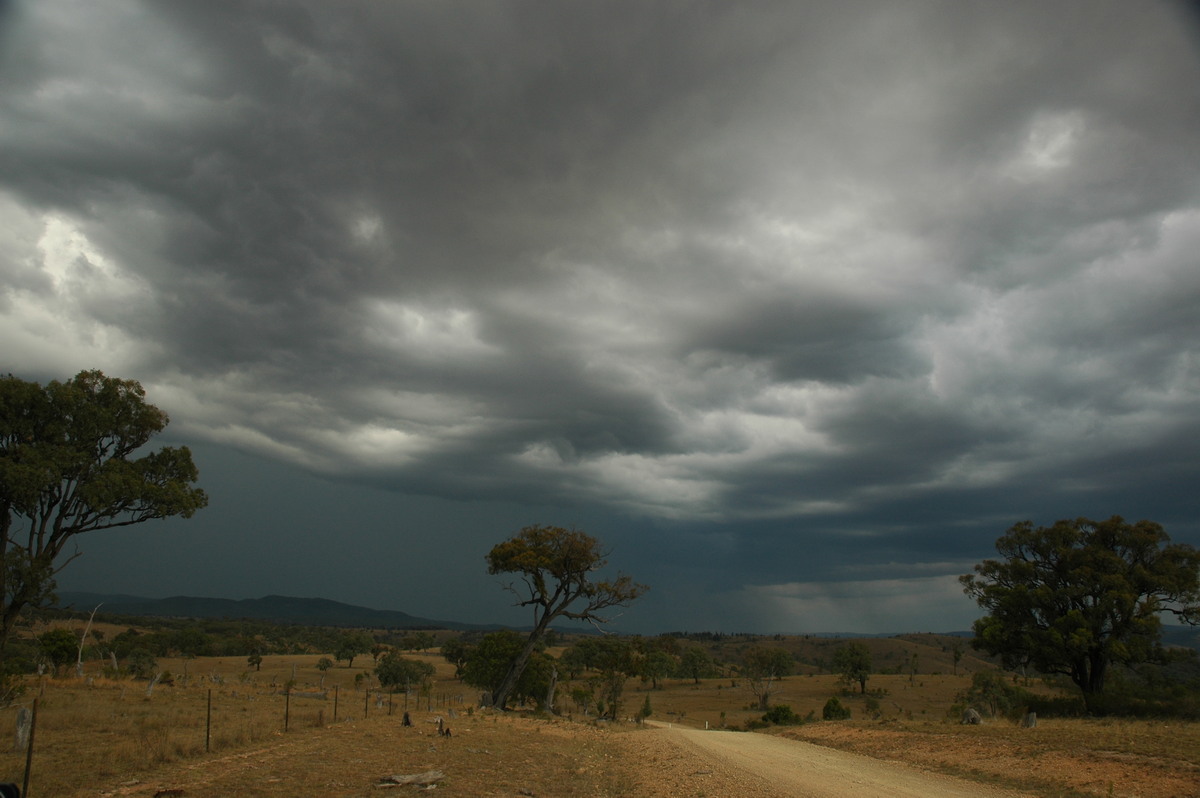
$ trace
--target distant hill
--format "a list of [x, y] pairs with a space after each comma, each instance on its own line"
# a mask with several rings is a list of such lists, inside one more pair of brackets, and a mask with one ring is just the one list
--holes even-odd
[[1200, 627], [1194, 626], [1172, 625], [1163, 625], [1162, 641], [1163, 645], [1185, 647], [1200, 650]]
[[462, 631], [496, 629], [496, 625], [481, 625], [422, 618], [399, 611], [371, 609], [319, 598], [301, 598], [271, 595], [262, 598], [238, 600], [182, 596], [154, 599], [125, 595], [112, 595], [64, 591], [59, 593], [59, 606], [87, 613], [99, 605], [101, 613], [114, 615], [222, 619], [246, 619], [298, 625], [399, 629], [446, 629]]

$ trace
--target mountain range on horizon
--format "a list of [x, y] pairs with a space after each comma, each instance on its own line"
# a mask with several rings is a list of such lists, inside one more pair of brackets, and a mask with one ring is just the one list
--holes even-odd
[[[423, 618], [402, 611], [373, 609], [322, 598], [307, 598], [270, 595], [255, 599], [232, 599], [180, 596], [155, 599], [122, 594], [104, 594], [76, 591], [60, 591], [58, 595], [60, 608], [87, 613], [98, 607], [102, 614], [129, 616], [250, 620], [299, 625], [387, 629], [444, 629], [456, 631], [488, 631], [506, 628], [499, 624], [480, 624]], [[1163, 625], [1162, 643], [1200, 650], [1200, 627]], [[869, 634], [820, 632], [808, 634], [821, 637], [892, 637], [904, 632]], [[970, 631], [954, 631], [941, 633], [952, 636], [971, 637]]]
[[103, 614], [136, 616], [219, 619], [246, 619], [288, 624], [361, 628], [412, 629], [448, 629], [458, 631], [489, 630], [502, 628], [494, 624], [478, 624], [422, 618], [401, 611], [372, 609], [321, 598], [305, 598], [271, 595], [255, 599], [232, 599], [180, 596], [156, 599], [120, 594], [103, 594], [62, 590], [58, 595], [58, 607], [86, 613], [98, 607]]

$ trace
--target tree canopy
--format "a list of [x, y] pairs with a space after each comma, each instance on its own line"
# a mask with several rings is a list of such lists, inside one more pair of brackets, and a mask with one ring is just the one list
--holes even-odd
[[872, 669], [872, 658], [869, 648], [863, 643], [855, 641], [841, 646], [835, 651], [833, 659], [833, 670], [838, 673], [847, 684], [858, 683], [862, 695], [866, 692], [866, 685]]
[[8, 375], [0, 378], [0, 559], [0, 652], [25, 606], [37, 606], [50, 598], [56, 574], [79, 553], [64, 553], [65, 545], [76, 535], [176, 516], [187, 518], [208, 503], [205, 493], [192, 485], [199, 476], [187, 447], [167, 447], [141, 454], [143, 447], [169, 424], [167, 414], [145, 401], [145, 393], [138, 382], [107, 377], [99, 371], [84, 371], [68, 382], [51, 381], [44, 386]]
[[965, 590], [988, 614], [974, 623], [973, 647], [1001, 656], [1006, 668], [1034, 667], [1042, 673], [1066, 675], [1079, 687], [1090, 710], [1103, 690], [1110, 663], [1133, 665], [1155, 659], [1160, 655], [1161, 614], [1169, 613], [1190, 624], [1200, 622], [1200, 552], [1188, 545], [1172, 543], [1161, 525], [1145, 520], [1130, 524], [1117, 515], [1105, 521], [1061, 520], [1049, 527], [1035, 527], [1028, 521], [1014, 525], [995, 543], [1002, 560], [987, 560], [975, 566], [975, 573], [960, 577]]
[[412, 685], [423, 685], [435, 675], [435, 669], [432, 664], [403, 657], [398, 651], [392, 650], [382, 655], [375, 667], [375, 672], [381, 685], [386, 688], [410, 687]]
[[517, 606], [528, 607], [533, 611], [534, 626], [521, 652], [513, 662], [509, 672], [493, 696], [494, 705], [503, 708], [535, 648], [553, 620], [563, 618], [601, 624], [612, 620], [604, 614], [605, 610], [629, 604], [648, 589], [622, 574], [611, 580], [594, 580], [594, 574], [608, 564], [598, 539], [579, 531], [559, 527], [535, 525], [523, 528], [517, 535], [493, 547], [486, 557], [490, 574], [514, 574], [520, 579], [506, 587], [518, 597]]

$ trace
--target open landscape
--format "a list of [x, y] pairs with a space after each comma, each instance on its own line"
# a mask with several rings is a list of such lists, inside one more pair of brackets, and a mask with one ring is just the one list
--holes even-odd
[[[27, 677], [25, 695], [0, 712], [0, 729], [14, 731], [18, 712], [38, 701], [29, 795], [61, 798], [235, 794], [243, 796], [361, 796], [378, 794], [386, 777], [437, 773], [438, 795], [551, 796], [789, 795], [785, 778], [796, 778], [799, 767], [770, 770], [753, 761], [714, 753], [671, 734], [672, 730], [742, 730], [763, 716], [751, 692], [733, 669], [708, 679], [665, 678], [657, 689], [637, 678], [626, 680], [618, 722], [601, 721], [569, 699], [571, 683], [559, 684], [558, 716], [526, 709], [502, 713], [479, 707], [480, 694], [454, 677], [454, 668], [433, 648], [405, 655], [433, 666], [437, 673], [426, 689], [392, 693], [379, 688], [369, 654], [321, 670], [322, 653], [264, 656], [257, 670], [243, 657], [161, 658], [159, 682], [106, 676], [104, 661], [85, 662], [82, 674]], [[776, 726], [740, 733], [738, 738], [772, 737], [836, 749], [959, 779], [1005, 794], [1056, 796], [1192, 796], [1200, 793], [1200, 724], [1175, 720], [1041, 719], [1034, 729], [1001, 717], [973, 726], [961, 725], [958, 696], [970, 686], [973, 672], [995, 667], [969, 651], [954, 663], [951, 637], [911, 635], [868, 640], [880, 671], [897, 671], [899, 662], [918, 662], [916, 670], [871, 674], [866, 695], [848, 691], [838, 677], [812, 664], [847, 641], [828, 638], [732, 636], [708, 642], [717, 660], [753, 643], [788, 648], [797, 660], [797, 672], [779, 681], [770, 705], [788, 705], [799, 717], [820, 718], [824, 702], [836, 695], [851, 712], [851, 719]], [[0, 778], [21, 782], [26, 753], [7, 745], [0, 759]], [[633, 720], [648, 698], [651, 711], [645, 724]], [[54, 622], [79, 633], [83, 621]], [[100, 633], [115, 636], [125, 627], [100, 627]], [[438, 735], [438, 717], [452, 734]]]
[[546, 798], [1200, 798], [1200, 157], [1200, 3], [1158, 0], [772, 2], [541, 0], [147, 2], [143, 0], [0, 0], [0, 766], [0, 797], [47, 798], [349, 798], [393, 794]]

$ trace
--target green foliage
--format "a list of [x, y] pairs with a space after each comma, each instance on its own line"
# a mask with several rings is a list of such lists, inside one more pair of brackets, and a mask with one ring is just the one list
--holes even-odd
[[1018, 523], [995, 543], [1001, 560], [987, 560], [975, 567], [975, 574], [960, 577], [965, 590], [988, 614], [974, 623], [973, 647], [999, 655], [1010, 670], [1030, 665], [1045, 674], [1064, 674], [1079, 688], [1089, 709], [1096, 710], [1112, 664], [1132, 666], [1161, 659], [1159, 614], [1170, 611], [1186, 621], [1200, 620], [1200, 552], [1190, 546], [1171, 543], [1162, 526], [1146, 520], [1131, 524], [1116, 516], [1104, 521], [1062, 520], [1049, 527], [1034, 528], [1030, 522]]
[[825, 704], [822, 711], [822, 718], [827, 721], [848, 719], [852, 716], [850, 709], [842, 705], [840, 701], [837, 697], [831, 697]]
[[463, 668], [470, 654], [472, 649], [460, 635], [446, 641], [442, 644], [440, 651], [444, 659], [455, 666], [455, 676], [461, 679], [463, 674]]
[[785, 704], [778, 704], [767, 711], [761, 718], [764, 722], [776, 725], [798, 725], [804, 722], [804, 718], [795, 713], [789, 705]]
[[321, 657], [316, 664], [316, 668], [321, 672], [324, 673], [331, 669], [334, 665], [334, 661], [328, 657]]
[[651, 716], [653, 713], [650, 696], [647, 693], [642, 707], [638, 714], [639, 720], [643, 720]]
[[581, 684], [573, 685], [570, 691], [570, 696], [574, 704], [578, 707], [581, 712], [586, 712], [588, 708], [594, 700], [595, 694], [594, 689], [591, 685]]
[[360, 655], [370, 654], [375, 643], [370, 634], [362, 631], [354, 631], [343, 634], [339, 641], [335, 653], [336, 660], [347, 660], [347, 668], [352, 667], [354, 659]]
[[648, 652], [642, 657], [638, 667], [639, 674], [644, 681], [650, 681], [652, 689], [659, 689], [659, 680], [675, 672], [679, 666], [677, 658], [662, 650], [655, 649]]
[[213, 639], [196, 625], [191, 625], [175, 632], [170, 643], [170, 650], [175, 652], [184, 657], [210, 656], [213, 652]]
[[[477, 645], [470, 650], [462, 670], [462, 678], [465, 683], [495, 695], [511, 670], [514, 662], [522, 655], [526, 642], [521, 636], [510, 630], [501, 630], [484, 636]], [[510, 697], [518, 701], [541, 700], [548, 690], [552, 658], [535, 650], [510, 693]]]
[[421, 651], [432, 647], [436, 643], [436, 638], [431, 633], [423, 631], [417, 631], [406, 634], [400, 639], [399, 648], [409, 651]]
[[74, 633], [66, 629], [60, 628], [46, 631], [37, 638], [43, 655], [56, 671], [76, 659], [78, 652], [79, 640]]
[[435, 668], [429, 663], [405, 658], [398, 651], [391, 651], [380, 657], [375, 669], [375, 673], [381, 685], [386, 688], [421, 686], [425, 685], [435, 674]]
[[176, 516], [187, 518], [208, 503], [203, 491], [191, 486], [199, 476], [188, 449], [168, 447], [136, 456], [169, 423], [165, 413], [145, 401], [143, 388], [136, 382], [106, 377], [99, 371], [84, 371], [66, 383], [53, 381], [44, 386], [9, 376], [0, 377], [0, 582], [0, 651], [5, 645], [23, 608], [39, 606], [51, 596], [55, 574], [76, 555], [58, 561], [67, 543], [76, 535]]
[[833, 660], [833, 670], [840, 675], [843, 681], [848, 684], [857, 683], [862, 694], [866, 694], [866, 685], [872, 670], [872, 660], [870, 651], [864, 643], [855, 641], [845, 644], [836, 650]]
[[136, 648], [131, 650], [127, 658], [126, 667], [130, 675], [139, 678], [151, 678], [157, 671], [157, 664], [154, 655], [145, 648]]
[[1006, 679], [1003, 673], [996, 671], [979, 671], [972, 676], [972, 686], [955, 697], [958, 704], [972, 707], [984, 714], [992, 717], [1003, 716], [1016, 717], [1024, 707], [1028, 706], [1032, 697], [1030, 693]]
[[679, 659], [678, 672], [679, 676], [693, 679], [694, 683], [699, 684], [700, 679], [713, 676], [717, 671], [714, 660], [710, 654], [699, 646], [691, 645], [683, 649]]

